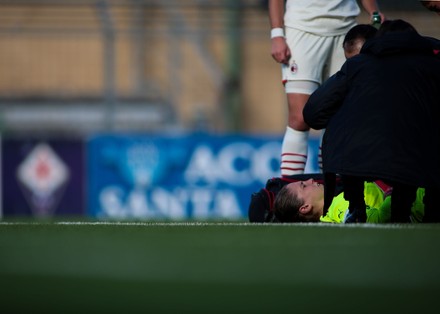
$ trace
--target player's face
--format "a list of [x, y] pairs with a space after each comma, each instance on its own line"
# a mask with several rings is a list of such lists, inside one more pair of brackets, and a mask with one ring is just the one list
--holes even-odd
[[295, 194], [300, 198], [304, 200], [304, 202], [310, 204], [315, 205], [322, 201], [324, 194], [324, 185], [320, 184], [312, 179], [290, 183], [288, 186], [288, 189]]

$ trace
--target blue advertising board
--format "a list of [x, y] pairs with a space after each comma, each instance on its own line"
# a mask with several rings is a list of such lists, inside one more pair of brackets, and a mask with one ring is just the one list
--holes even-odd
[[[247, 210], [251, 194], [263, 187], [268, 179], [279, 175], [279, 157], [281, 149], [281, 138], [272, 136], [221, 135], [192, 134], [173, 136], [143, 135], [101, 135], [90, 139], [88, 143], [88, 215], [101, 219], [134, 219], [199, 220], [219, 219], [238, 220], [247, 218]], [[310, 173], [316, 171], [309, 166]]]

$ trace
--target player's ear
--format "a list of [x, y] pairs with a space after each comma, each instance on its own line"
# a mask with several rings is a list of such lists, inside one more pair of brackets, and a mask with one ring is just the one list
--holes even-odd
[[305, 214], [309, 213], [311, 211], [312, 207], [310, 204], [303, 204], [299, 209], [299, 213], [304, 215]]

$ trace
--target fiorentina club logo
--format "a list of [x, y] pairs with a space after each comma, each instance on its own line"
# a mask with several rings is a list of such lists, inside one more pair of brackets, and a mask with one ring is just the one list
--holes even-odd
[[35, 216], [45, 217], [52, 215], [58, 202], [63, 194], [65, 185], [69, 178], [69, 170], [63, 162], [51, 148], [51, 147], [43, 142], [35, 146], [35, 147], [19, 166], [17, 172], [17, 177], [22, 187], [27, 200]]

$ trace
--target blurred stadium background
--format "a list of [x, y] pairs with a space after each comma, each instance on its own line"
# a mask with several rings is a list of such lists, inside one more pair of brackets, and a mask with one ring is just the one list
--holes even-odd
[[[439, 225], [363, 225], [345, 226], [314, 224], [262, 225], [246, 224], [249, 195], [263, 186], [268, 178], [278, 175], [279, 151], [285, 123], [285, 99], [280, 82], [279, 69], [271, 58], [266, 1], [254, 0], [10, 0], [0, 0], [0, 173], [0, 308], [3, 313], [289, 313], [437, 313], [440, 288], [439, 248]], [[402, 18], [410, 22], [424, 35], [440, 38], [440, 16], [423, 8], [417, 0], [380, 0], [381, 8], [389, 18]], [[309, 172], [316, 172], [317, 136], [310, 140]], [[361, 24], [369, 21], [364, 12], [358, 19]]]
[[[278, 151], [285, 123], [285, 99], [280, 82], [278, 66], [271, 60], [268, 33], [267, 1], [257, 0], [174, 0], [74, 0], [0, 0], [0, 94], [1, 174], [1, 214], [2, 218], [71, 216], [101, 219], [114, 218], [193, 220], [221, 219], [244, 220], [250, 193], [261, 187], [269, 177], [278, 175]], [[440, 18], [414, 0], [379, 0], [382, 10], [388, 18], [402, 18], [410, 22], [424, 35], [440, 38]], [[311, 155], [316, 153], [318, 139], [312, 137], [310, 145]], [[317, 170], [316, 161], [312, 159], [307, 169], [310, 173]], [[369, 21], [364, 11], [358, 19], [361, 24]]]

